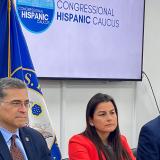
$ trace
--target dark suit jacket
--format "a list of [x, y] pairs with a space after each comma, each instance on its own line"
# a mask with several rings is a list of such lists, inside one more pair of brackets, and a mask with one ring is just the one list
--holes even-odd
[[138, 145], [137, 156], [137, 160], [160, 160], [160, 116], [158, 116], [158, 117], [149, 122], [143, 126], [140, 132]]
[[[24, 128], [20, 128], [19, 132], [21, 140], [27, 155], [28, 159], [29, 160], [51, 160], [50, 152], [48, 148], [45, 140], [41, 134], [37, 131], [31, 128], [27, 127], [22, 127]], [[0, 160], [12, 160], [10, 153], [10, 152], [6, 143], [0, 131]]]

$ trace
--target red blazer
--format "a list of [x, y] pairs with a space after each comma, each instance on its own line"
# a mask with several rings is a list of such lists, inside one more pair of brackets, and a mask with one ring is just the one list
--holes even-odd
[[[80, 134], [78, 135], [76, 135], [71, 138], [69, 142], [69, 160], [99, 160], [98, 153], [96, 148], [92, 141], [86, 137]], [[136, 160], [136, 159], [133, 154], [129, 146], [125, 137], [123, 136], [121, 136], [122, 145], [125, 147], [130, 156], [131, 156], [132, 160]], [[104, 156], [103, 158], [105, 160], [106, 160]]]

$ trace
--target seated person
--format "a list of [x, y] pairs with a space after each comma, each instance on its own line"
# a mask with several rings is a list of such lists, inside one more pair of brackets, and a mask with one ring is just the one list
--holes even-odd
[[138, 145], [137, 154], [137, 160], [160, 160], [160, 133], [159, 135], [160, 127], [160, 116], [157, 117], [146, 124], [142, 127], [140, 132]]
[[135, 160], [135, 158], [129, 146], [125, 137], [121, 135], [120, 136], [120, 132], [118, 122], [118, 113], [116, 105], [114, 99], [108, 95], [100, 93], [98, 93], [92, 97], [88, 103], [86, 111], [86, 120], [87, 126], [84, 132], [80, 133], [82, 134], [74, 135], [69, 141], [69, 159], [72, 160]]
[[18, 79], [12, 78], [3, 78], [1, 79], [0, 80], [0, 160], [51, 160], [51, 155], [46, 142], [43, 136], [37, 131], [32, 128], [25, 126], [28, 122], [28, 111], [31, 103], [29, 100], [27, 88], [26, 84], [22, 81]]

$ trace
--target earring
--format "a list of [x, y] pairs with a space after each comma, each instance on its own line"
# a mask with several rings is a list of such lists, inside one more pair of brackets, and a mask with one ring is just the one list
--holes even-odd
[[92, 126], [94, 126], [94, 124], [92, 123], [89, 124]]

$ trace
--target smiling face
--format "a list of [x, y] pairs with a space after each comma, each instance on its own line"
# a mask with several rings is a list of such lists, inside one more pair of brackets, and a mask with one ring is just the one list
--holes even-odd
[[[28, 96], [27, 89], [6, 89], [3, 91], [7, 94], [6, 95], [2, 100], [1, 98], [0, 105], [0, 126], [12, 132], [15, 132], [17, 128], [19, 128], [25, 126], [28, 120], [28, 108], [23, 104], [28, 103]], [[22, 105], [18, 107], [17, 108], [17, 103], [22, 103]]]
[[113, 103], [109, 101], [110, 102], [102, 102], [97, 105], [95, 111], [93, 115], [93, 118], [90, 118], [90, 125], [95, 127], [97, 134], [99, 135], [102, 140], [102, 141], [106, 140], [106, 139], [109, 135], [112, 132], [116, 129], [117, 125], [117, 116]]

